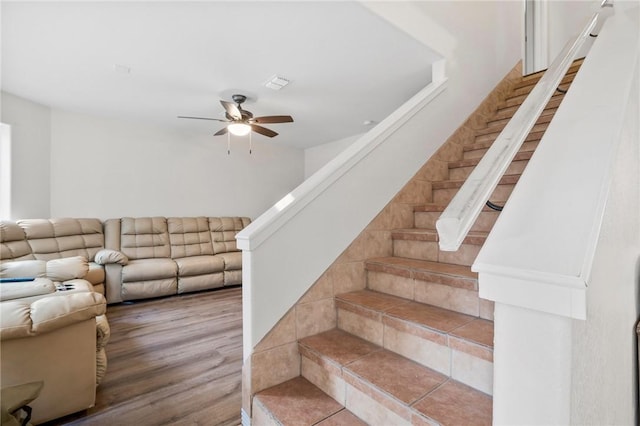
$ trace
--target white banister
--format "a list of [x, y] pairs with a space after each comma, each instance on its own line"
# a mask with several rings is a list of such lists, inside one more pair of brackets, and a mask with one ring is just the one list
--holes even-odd
[[637, 424], [638, 370], [636, 328], [640, 310], [640, 151], [640, 6], [630, 3], [616, 3], [614, 16], [607, 19], [556, 114], [472, 267], [478, 274], [480, 297], [495, 302], [493, 423], [497, 425], [534, 425]]
[[567, 44], [496, 139], [480, 162], [475, 168], [437, 221], [436, 226], [438, 232], [440, 249], [444, 251], [454, 251], [458, 249], [516, 154], [572, 63], [577, 54], [597, 24], [600, 12], [595, 12], [580, 34]]

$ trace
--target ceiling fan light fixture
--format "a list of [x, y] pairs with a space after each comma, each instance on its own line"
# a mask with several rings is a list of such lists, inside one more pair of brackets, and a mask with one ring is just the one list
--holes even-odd
[[244, 136], [250, 133], [252, 127], [245, 123], [232, 123], [227, 126], [227, 128], [231, 134], [238, 136]]

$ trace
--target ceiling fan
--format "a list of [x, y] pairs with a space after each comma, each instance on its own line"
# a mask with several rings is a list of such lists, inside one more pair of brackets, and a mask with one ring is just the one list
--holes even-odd
[[273, 137], [279, 134], [258, 124], [273, 123], [284, 123], [293, 122], [293, 118], [288, 115], [280, 115], [256, 117], [249, 111], [242, 109], [241, 105], [247, 100], [246, 96], [239, 94], [235, 94], [231, 96], [235, 103], [222, 100], [220, 102], [224, 108], [227, 120], [212, 118], [184, 116], [177, 116], [180, 118], [208, 120], [224, 122], [229, 124], [214, 134], [215, 137], [229, 133], [239, 136], [243, 136], [248, 134], [252, 131], [268, 137]]

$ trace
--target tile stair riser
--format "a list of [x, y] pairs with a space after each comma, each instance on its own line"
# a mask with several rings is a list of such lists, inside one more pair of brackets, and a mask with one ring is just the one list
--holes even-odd
[[[484, 319], [493, 320], [493, 303], [479, 298], [477, 289], [462, 288], [425, 280], [413, 278], [400, 277], [384, 272], [367, 271], [368, 288], [379, 292], [401, 297], [411, 298], [418, 302], [440, 307], [467, 315], [476, 316]], [[347, 327], [352, 334], [362, 333], [368, 336], [367, 340], [380, 345], [383, 340], [384, 330], [377, 325], [378, 319], [365, 318], [357, 317], [355, 313], [347, 311], [338, 312], [338, 328]]]
[[473, 263], [478, 253], [481, 246], [476, 244], [469, 244], [463, 243], [456, 252], [452, 252], [440, 251], [438, 241], [426, 241], [404, 240], [394, 239], [393, 244], [393, 256], [414, 259], [418, 259], [430, 261], [469, 266]]
[[[456, 376], [457, 380], [483, 392], [491, 394], [492, 390], [492, 374], [488, 373], [487, 367], [492, 371], [492, 363], [481, 357], [450, 347], [450, 342], [452, 338], [443, 333], [391, 317], [383, 315], [377, 320], [343, 309], [346, 304], [338, 305], [338, 328], [368, 341], [441, 373], [447, 376]], [[322, 389], [329, 388], [337, 381], [332, 378], [325, 383], [315, 384]], [[363, 324], [354, 324], [360, 321], [375, 330], [360, 334]], [[308, 373], [311, 378], [305, 376], [309, 381], [318, 380], [314, 378], [326, 376], [315, 372]], [[479, 368], [476, 375], [470, 367]], [[345, 407], [355, 412], [347, 403]], [[340, 320], [341, 315], [349, 320]], [[458, 359], [457, 365], [451, 362]], [[377, 337], [370, 340], [370, 336]]]
[[300, 345], [301, 363], [301, 375], [339, 403], [346, 406], [346, 384], [342, 377], [342, 371], [340, 366], [334, 365], [329, 361], [324, 361], [320, 359], [311, 352]]
[[[524, 82], [521, 84], [514, 86], [514, 90], [512, 91], [511, 96], [519, 96], [524, 94], [528, 94], [532, 91], [534, 86], [538, 83], [539, 79], [538, 80]], [[559, 86], [567, 85], [573, 81], [576, 74], [577, 68], [573, 68], [568, 71], [564, 78], [560, 82]]]
[[[439, 204], [448, 205], [452, 199], [459, 189], [460, 188], [451, 188], [447, 189], [433, 189], [433, 202]], [[508, 185], [499, 185], [497, 186], [489, 199], [493, 201], [494, 200], [507, 200], [513, 189], [514, 185], [510, 184]]]
[[[537, 73], [524, 76], [520, 83], [513, 84], [512, 90], [518, 89], [522, 87], [535, 85], [542, 77], [545, 73]], [[569, 67], [567, 71], [563, 80], [564, 81], [569, 78], [573, 79], [574, 78], [582, 63], [582, 61], [579, 61]]]
[[[491, 120], [498, 120], [513, 117], [520, 105], [514, 105], [516, 106], [505, 107], [497, 110]], [[548, 113], [550, 109], [556, 109], [560, 104], [564, 96], [556, 96], [551, 98], [545, 107], [543, 114]]]
[[[496, 126], [483, 128], [476, 131], [476, 135], [475, 141], [478, 142], [483, 136], [492, 135], [496, 136], [502, 131], [506, 124], [502, 124], [498, 126]], [[535, 123], [530, 132], [545, 131], [549, 124], [548, 122], [544, 121], [545, 122]]]
[[[489, 130], [501, 131], [511, 119], [511, 116], [503, 118], [492, 117], [491, 120], [487, 121], [487, 125], [486, 129]], [[548, 108], [550, 109], [545, 109], [536, 121], [536, 124], [540, 124], [549, 123], [552, 119], [557, 109], [558, 108]]]
[[[473, 143], [468, 144], [463, 147], [463, 152], [480, 148], [486, 148], [492, 145], [495, 141], [499, 135], [499, 133], [495, 132], [494, 133], [479, 135], [475, 137]], [[545, 125], [535, 126], [533, 130], [525, 137], [524, 142], [535, 142], [540, 141], [546, 130], [547, 126], [545, 123]], [[478, 146], [480, 144], [487, 145], [482, 147]]]
[[[465, 180], [471, 173], [476, 166], [468, 166], [466, 167], [458, 167], [449, 169], [449, 180]], [[507, 171], [504, 173], [508, 175], [518, 174], [522, 174], [529, 160], [520, 160], [518, 161], [514, 161], [509, 165]]]
[[282, 426], [280, 422], [276, 420], [273, 416], [258, 400], [254, 400], [252, 407], [252, 420], [251, 422], [252, 426]]
[[[414, 212], [414, 227], [420, 229], [436, 229], [436, 222], [443, 212]], [[482, 211], [471, 229], [472, 232], [477, 231], [487, 232], [491, 230], [497, 219], [499, 212], [493, 211]], [[502, 200], [498, 204], [503, 205]]]
[[[489, 148], [485, 148], [473, 149], [472, 150], [473, 146], [469, 146], [463, 153], [463, 160], [481, 158], [485, 155]], [[535, 141], [525, 141], [521, 146], [518, 152], [530, 152], [535, 150], [539, 143], [539, 139]]]

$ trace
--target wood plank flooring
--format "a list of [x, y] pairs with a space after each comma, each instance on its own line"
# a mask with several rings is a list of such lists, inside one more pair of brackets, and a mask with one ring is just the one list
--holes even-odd
[[97, 391], [96, 405], [91, 409], [47, 423], [47, 426], [70, 425], [134, 425], [138, 426], [157, 425], [240, 425], [242, 346], [242, 307], [241, 286], [204, 292], [109, 306], [107, 312], [112, 334], [107, 346], [108, 366], [106, 375]]

